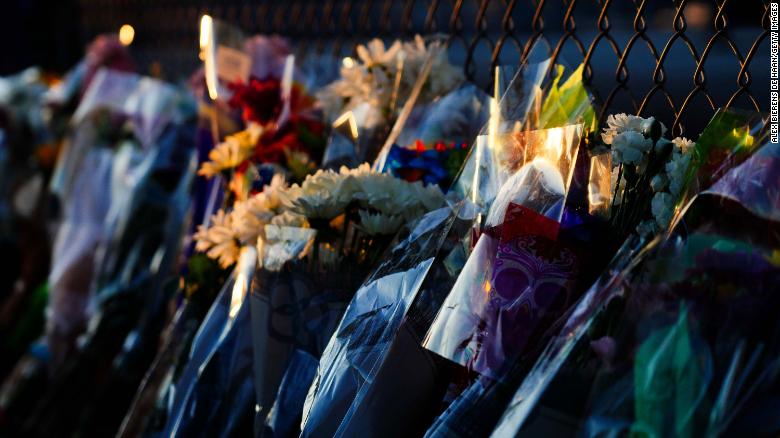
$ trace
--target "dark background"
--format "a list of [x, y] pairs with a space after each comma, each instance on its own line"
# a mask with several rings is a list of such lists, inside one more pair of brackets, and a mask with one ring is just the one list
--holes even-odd
[[[131, 49], [142, 70], [174, 81], [188, 76], [199, 66], [197, 40], [199, 18], [204, 12], [236, 24], [248, 33], [281, 34], [291, 39], [301, 59], [323, 54], [339, 57], [354, 53], [354, 45], [376, 36], [388, 40], [422, 34], [442, 33], [450, 37], [450, 60], [463, 65], [468, 77], [489, 90], [493, 65], [518, 65], [530, 41], [544, 39], [554, 48], [563, 40], [557, 60], [576, 67], [592, 48], [587, 79], [605, 113], [642, 111], [643, 115], [655, 115], [680, 132], [698, 132], [717, 108], [729, 104], [746, 109], [768, 111], [769, 50], [767, 0], [347, 0], [288, 0], [282, 1], [206, 0], [4, 0], [0, 20], [0, 74], [10, 74], [33, 64], [61, 73], [78, 61], [87, 43], [99, 33], [116, 32], [123, 23], [133, 24], [137, 35]], [[668, 49], [659, 75], [656, 65], [669, 40], [674, 40]], [[618, 71], [619, 59], [624, 58], [625, 69]], [[631, 39], [637, 39], [631, 50], [625, 50]], [[617, 52], [610, 46], [610, 37], [617, 46]], [[687, 41], [694, 47], [694, 55], [686, 45]], [[648, 46], [645, 37], [653, 45], [655, 53]], [[694, 78], [700, 63], [700, 73]]]

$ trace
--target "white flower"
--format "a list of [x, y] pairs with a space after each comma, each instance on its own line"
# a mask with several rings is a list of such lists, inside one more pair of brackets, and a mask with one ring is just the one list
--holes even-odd
[[[613, 144], [615, 137], [622, 133], [629, 132], [633, 132], [641, 134], [645, 134], [649, 127], [655, 120], [652, 116], [646, 119], [641, 117], [620, 113], [622, 114], [609, 115], [607, 119], [607, 127], [603, 129], [602, 138], [603, 142], [608, 145]], [[666, 132], [666, 128], [661, 122], [662, 135]]]
[[211, 224], [207, 229], [200, 225], [194, 236], [196, 243], [196, 250], [207, 253], [208, 257], [213, 259], [217, 259], [222, 267], [226, 268], [234, 264], [238, 259], [240, 252], [237, 237], [233, 230], [232, 216], [221, 210], [211, 217]]
[[416, 196], [416, 192], [414, 189], [414, 185], [399, 179], [393, 177], [393, 181], [388, 186], [388, 191], [389, 199], [383, 202], [378, 202], [372, 203], [372, 207], [386, 214], [401, 214], [408, 220], [419, 216], [423, 214], [427, 211]]
[[672, 195], [666, 192], [658, 192], [653, 197], [651, 203], [651, 210], [657, 224], [661, 229], [665, 229], [671, 221], [674, 210], [674, 199]]
[[251, 156], [263, 130], [262, 126], [252, 123], [245, 130], [226, 137], [225, 141], [215, 146], [209, 153], [209, 161], [203, 163], [197, 174], [210, 178], [224, 170], [235, 168]]
[[605, 144], [609, 145], [613, 144], [614, 137], [625, 132], [632, 132], [641, 133], [642, 127], [642, 123], [646, 120], [640, 117], [621, 113], [622, 114], [609, 115], [607, 119], [607, 128], [603, 129], [602, 138]]
[[[244, 201], [236, 201], [230, 214], [220, 209], [211, 219], [211, 225], [207, 228], [200, 226], [194, 236], [197, 251], [206, 252], [210, 258], [217, 259], [223, 267], [228, 267], [237, 261], [240, 250], [239, 245], [256, 245], [258, 241], [263, 239], [265, 226], [276, 218], [279, 210], [282, 206], [281, 197], [286, 193], [286, 185], [281, 175], [274, 175], [270, 185], [265, 186], [263, 192], [257, 194]], [[294, 218], [285, 218], [292, 222]]]
[[274, 217], [270, 220], [270, 224], [276, 226], [283, 227], [307, 228], [310, 226], [305, 216], [291, 212], [286, 211]]
[[420, 182], [410, 183], [386, 174], [381, 174], [373, 178], [364, 179], [364, 192], [366, 196], [366, 204], [370, 207], [388, 215], [401, 215], [408, 220], [415, 218], [431, 210], [441, 207], [444, 203], [444, 196], [438, 186], [433, 185], [425, 186]]
[[651, 189], [655, 192], [659, 192], [665, 189], [669, 182], [667, 175], [663, 171], [653, 177], [650, 182]]
[[439, 186], [434, 184], [424, 185], [420, 182], [417, 182], [411, 185], [415, 193], [415, 198], [421, 203], [425, 210], [430, 211], [442, 207], [444, 204], [444, 195]]
[[694, 143], [684, 138], [676, 138], [672, 141], [675, 146], [669, 160], [665, 165], [665, 170], [669, 180], [669, 190], [676, 199], [680, 195], [684, 186], [687, 172], [691, 162]]
[[648, 238], [652, 237], [658, 230], [658, 226], [654, 220], [646, 220], [638, 224], [637, 228], [637, 232], [641, 237]]
[[285, 192], [288, 187], [284, 177], [282, 174], [274, 174], [270, 184], [265, 186], [262, 193], [265, 206], [267, 209], [276, 210], [282, 207], [282, 198], [285, 194]]
[[684, 137], [678, 137], [674, 139], [673, 138], [672, 143], [676, 146], [676, 150], [683, 154], [687, 154], [691, 152], [695, 144], [694, 142]]
[[288, 189], [286, 196], [282, 200], [288, 209], [296, 213], [311, 218], [331, 219], [341, 214], [350, 199], [344, 196], [338, 197], [334, 196], [341, 188], [343, 177], [334, 171], [321, 169], [314, 174], [308, 176], [300, 186], [294, 185]]
[[264, 227], [271, 219], [274, 215], [274, 212], [266, 206], [265, 199], [262, 193], [245, 200], [236, 202], [231, 213], [232, 219], [232, 224], [234, 232], [242, 244], [250, 244], [254, 245], [258, 238], [262, 236]]
[[295, 199], [292, 211], [299, 214], [303, 215], [308, 218], [317, 219], [331, 219], [343, 213], [345, 205], [334, 201], [328, 192], [318, 192], [301, 196]]
[[277, 174], [272, 177], [271, 183], [263, 188], [263, 191], [245, 200], [236, 202], [231, 213], [234, 233], [241, 242], [241, 243], [254, 245], [258, 239], [263, 237], [264, 226], [276, 216], [278, 210], [282, 207], [281, 198], [286, 188], [286, 184], [283, 175]]
[[[390, 72], [380, 68], [370, 69], [366, 66], [362, 65], [357, 65], [353, 67], [341, 69], [342, 79], [334, 84], [334, 91], [344, 98], [349, 98], [351, 101], [348, 108], [353, 108], [362, 103], [367, 102], [373, 105], [381, 105], [390, 95], [393, 81], [389, 74]], [[391, 72], [395, 72], [394, 66]]]
[[394, 65], [397, 57], [402, 48], [401, 42], [397, 40], [387, 49], [381, 39], [376, 38], [365, 45], [358, 45], [356, 50], [359, 57], [365, 64], [368, 68], [380, 65]]
[[412, 184], [388, 174], [372, 170], [367, 163], [354, 169], [343, 167], [337, 172], [330, 170], [321, 170], [314, 174], [308, 176], [300, 186], [294, 185], [281, 192], [280, 201], [289, 211], [311, 218], [331, 219], [342, 213], [350, 203], [356, 203], [365, 208], [378, 211], [389, 216], [402, 216], [407, 220], [439, 207], [444, 204], [444, 197], [438, 186], [424, 186], [419, 182]]
[[362, 163], [358, 167], [350, 169], [346, 166], [342, 166], [339, 170], [339, 174], [345, 176], [352, 176], [357, 178], [361, 178], [377, 172], [372, 169], [369, 163]]
[[[462, 69], [449, 63], [446, 49], [440, 45], [427, 44], [418, 34], [412, 42], [403, 43], [396, 41], [387, 49], [381, 40], [375, 39], [364, 45], [357, 46], [358, 60], [349, 59], [341, 69], [341, 78], [327, 86], [317, 94], [320, 105], [332, 120], [344, 113], [366, 103], [372, 107], [384, 110], [389, 108], [396, 85], [396, 79], [400, 72], [398, 96], [408, 96], [419, 77], [427, 60], [432, 59], [431, 71], [419, 98], [419, 102], [428, 102], [453, 90], [463, 79]], [[399, 62], [402, 58], [402, 70], [398, 70]]]
[[373, 76], [362, 66], [347, 67], [341, 69], [341, 79], [335, 81], [322, 89], [316, 93], [317, 100], [320, 106], [332, 121], [333, 120], [347, 110], [352, 109], [361, 103], [370, 101], [372, 98], [372, 91], [374, 87], [373, 80]]
[[344, 212], [347, 203], [338, 200], [333, 196], [334, 190], [315, 190], [312, 188], [299, 187], [295, 184], [291, 189], [292, 196], [286, 202], [290, 211], [313, 219], [331, 219]]
[[340, 185], [343, 178], [337, 173], [331, 170], [326, 170], [320, 169], [315, 173], [307, 176], [301, 186], [304, 193], [315, 193], [323, 191], [334, 192], [338, 187]]
[[464, 80], [462, 68], [454, 66], [448, 60], [446, 48], [439, 44], [426, 44], [424, 39], [420, 35], [416, 35], [413, 41], [404, 43], [403, 49], [405, 53], [404, 72], [402, 79], [408, 89], [412, 88], [420, 75], [427, 60], [432, 58], [431, 70], [421, 96], [421, 101], [429, 101], [451, 91]]
[[616, 135], [613, 139], [612, 145], [613, 163], [636, 164], [641, 163], [645, 153], [649, 151], [652, 146], [652, 140], [645, 138], [642, 134], [632, 131], [627, 131]]
[[359, 179], [361, 187], [360, 195], [366, 206], [392, 213], [397, 203], [405, 201], [402, 199], [393, 199], [394, 197], [399, 196], [396, 183], [398, 179], [386, 174], [378, 173], [374, 173]]
[[394, 85], [397, 68], [397, 58], [403, 47], [398, 40], [386, 49], [383, 42], [377, 38], [364, 45], [358, 45], [357, 50], [360, 62], [352, 60], [341, 68], [341, 78], [335, 81], [316, 94], [323, 110], [333, 119], [347, 111], [355, 108], [363, 103], [382, 108], [388, 105]]
[[358, 212], [360, 219], [359, 228], [368, 235], [388, 235], [395, 234], [404, 222], [404, 218], [399, 215], [388, 215], [380, 213], [373, 214], [363, 210], [359, 210]]

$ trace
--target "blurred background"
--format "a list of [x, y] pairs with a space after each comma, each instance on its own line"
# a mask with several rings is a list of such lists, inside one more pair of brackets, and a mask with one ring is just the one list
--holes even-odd
[[657, 115], [679, 132], [698, 133], [717, 107], [727, 105], [764, 111], [768, 110], [768, 0], [617, 0], [290, 0], [286, 1], [246, 0], [5, 0], [0, 26], [2, 44], [0, 74], [10, 74], [33, 64], [62, 73], [79, 59], [87, 42], [100, 33], [117, 32], [122, 25], [129, 24], [135, 33], [131, 50], [145, 72], [174, 81], [188, 76], [198, 65], [198, 18], [205, 13], [236, 24], [248, 33], [279, 34], [291, 39], [300, 57], [352, 55], [355, 44], [377, 36], [387, 40], [442, 32], [450, 37], [451, 60], [464, 66], [467, 76], [488, 90], [493, 65], [518, 65], [534, 43], [547, 44], [558, 60], [574, 66], [586, 60], [585, 78], [605, 112], [626, 111]]

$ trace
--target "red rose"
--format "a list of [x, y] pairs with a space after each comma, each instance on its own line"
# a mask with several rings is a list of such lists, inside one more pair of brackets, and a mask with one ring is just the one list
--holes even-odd
[[302, 145], [294, 129], [288, 126], [278, 131], [273, 131], [265, 133], [259, 140], [255, 149], [254, 160], [261, 163], [282, 163], [285, 159], [285, 150], [298, 150], [302, 149]]
[[279, 115], [281, 111], [281, 93], [280, 82], [276, 79], [271, 79], [261, 80], [251, 77], [248, 84], [238, 83], [229, 84], [229, 87], [234, 93], [229, 102], [229, 105], [234, 108], [240, 108], [242, 111], [242, 118], [246, 121], [252, 121], [264, 124], [276, 119]]
[[[238, 83], [229, 84], [229, 87], [234, 93], [229, 102], [230, 107], [242, 109], [242, 118], [246, 121], [252, 121], [264, 124], [276, 120], [282, 112], [281, 84], [278, 79], [272, 78], [261, 80], [255, 77], [251, 77], [248, 84]], [[313, 99], [305, 94], [299, 85], [293, 85], [291, 92], [291, 116], [309, 108], [313, 105]]]

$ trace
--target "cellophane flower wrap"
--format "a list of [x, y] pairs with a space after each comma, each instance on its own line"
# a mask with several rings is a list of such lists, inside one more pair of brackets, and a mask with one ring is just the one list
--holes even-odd
[[[264, 261], [253, 285], [251, 298], [256, 368], [256, 387], [260, 409], [258, 420], [264, 422], [269, 410], [276, 415], [288, 407], [281, 404], [285, 400], [297, 403], [298, 409], [288, 411], [296, 416], [300, 414], [306, 387], [295, 394], [286, 394], [289, 388], [279, 383], [300, 380], [286, 377], [285, 372], [302, 371], [295, 360], [309, 357], [309, 371], [313, 373], [317, 361], [356, 290], [384, 254], [397, 231], [406, 223], [444, 204], [443, 194], [436, 186], [424, 186], [421, 182], [409, 183], [389, 175], [374, 171], [366, 164], [355, 169], [343, 168], [339, 171], [319, 171], [302, 182], [279, 190], [282, 212], [265, 224], [264, 235], [257, 239]], [[273, 424], [297, 424], [299, 420], [280, 419], [269, 422], [275, 434], [288, 434]]]
[[[522, 312], [540, 308], [544, 311], [522, 319], [524, 325], [536, 327], [537, 331], [521, 335], [523, 340], [511, 339], [507, 341], [514, 351], [510, 356], [493, 355], [493, 366], [456, 399], [428, 432], [432, 436], [472, 428], [479, 424], [481, 433], [488, 433], [498, 419], [498, 414], [509, 401], [510, 396], [561, 322], [560, 317], [568, 313], [570, 307], [597, 277], [614, 254], [616, 260], [636, 251], [652, 236], [664, 233], [686, 197], [687, 178], [694, 149], [694, 144], [685, 138], [666, 139], [664, 126], [655, 119], [624, 115], [609, 116], [600, 136], [602, 141], [592, 133], [589, 138], [590, 150], [580, 154], [574, 179], [564, 211], [557, 243], [568, 255], [574, 269], [567, 268], [568, 275], [561, 276], [561, 271], [551, 271], [561, 286], [562, 293], [545, 295], [548, 299], [556, 295], [560, 301], [527, 302]], [[534, 248], [536, 256], [550, 256], [550, 249]], [[474, 344], [484, 349], [491, 347], [488, 335], [485, 341]], [[499, 287], [491, 281], [491, 287]], [[533, 267], [545, 266], [537, 263]], [[505, 318], [503, 324], [510, 325]]]
[[[454, 282], [467, 254], [469, 232], [478, 216], [476, 205], [468, 201], [463, 206], [454, 201], [448, 216], [441, 212], [436, 216], [439, 228], [427, 228], [431, 222], [421, 222], [419, 226], [437, 238], [422, 238], [428, 235], [412, 232], [411, 236], [418, 236], [419, 242], [415, 244], [405, 241], [390, 256], [390, 260], [364, 286], [366, 292], [371, 292], [397, 281], [403, 281], [401, 291], [394, 301], [375, 300], [373, 293], [357, 294], [322, 360], [305, 409], [303, 429], [305, 435], [358, 434], [368, 433], [378, 427], [398, 435], [422, 433], [437, 414], [440, 401], [444, 395], [452, 368], [448, 362], [422, 348], [420, 344]], [[425, 268], [426, 262], [419, 265], [427, 271], [424, 279], [416, 280], [415, 270], [409, 270], [402, 276], [392, 269], [383, 277], [375, 278], [389, 266], [406, 266], [406, 262], [416, 258], [402, 255], [408, 253], [402, 248], [419, 246], [416, 253], [433, 255], [431, 268]], [[522, 81], [532, 81], [537, 85], [523, 84], [529, 90], [535, 90], [543, 74], [528, 74], [514, 83], [520, 88]], [[414, 395], [403, 389], [416, 387]], [[405, 418], [404, 422], [391, 421], [390, 418]], [[474, 179], [473, 173], [464, 178]]]
[[[424, 295], [442, 294], [440, 281], [447, 281], [444, 259], [460, 241], [459, 235], [470, 228], [474, 207], [466, 202], [430, 211], [410, 228], [387, 256], [387, 260], [376, 268], [357, 291], [323, 353], [304, 406], [302, 434], [308, 436], [369, 433], [374, 426], [393, 434], [420, 430], [422, 423], [411, 417], [404, 422], [391, 421], [399, 411], [418, 409], [420, 414], [436, 403], [431, 374], [435, 369], [418, 347], [421, 334], [406, 319], [413, 306], [419, 314], [437, 298], [429, 296], [420, 297], [421, 290], [427, 291]], [[410, 397], [405, 388], [416, 387], [420, 397]]]
[[[157, 340], [155, 333], [166, 313], [164, 280], [176, 262], [188, 200], [189, 184], [194, 174], [194, 157], [191, 150], [195, 106], [172, 86], [150, 78], [103, 69], [97, 72], [74, 117], [74, 128], [59, 163], [53, 189], [64, 202], [63, 221], [58, 230], [53, 255], [54, 265], [50, 274], [51, 292], [48, 343], [52, 355], [51, 376], [23, 430], [33, 434], [49, 434], [55, 430], [88, 433], [115, 433], [134, 388], [148, 365], [148, 353]], [[133, 343], [123, 343], [130, 332], [138, 333]], [[96, 362], [95, 357], [110, 358], [116, 362]], [[115, 403], [105, 404], [109, 394], [116, 396]], [[87, 423], [81, 420], [92, 416], [100, 419]]]
[[505, 361], [523, 347], [549, 308], [570, 293], [570, 283], [576, 274], [577, 264], [573, 253], [555, 246], [582, 133], [582, 125], [572, 125], [568, 127], [520, 133], [519, 144], [510, 146], [522, 159], [515, 162], [513, 175], [502, 185], [488, 213], [483, 234], [479, 237], [471, 254], [424, 342], [427, 348], [476, 372], [496, 377]]
[[[723, 175], [711, 188], [700, 193], [676, 216], [674, 228], [668, 238], [662, 234], [642, 250], [640, 233], [628, 239], [605, 273], [584, 295], [516, 391], [492, 435], [530, 431], [538, 433], [573, 433], [579, 424], [586, 433], [635, 433], [693, 435], [696, 429], [718, 434], [728, 432], [741, 416], [754, 415], [742, 409], [775, 384], [766, 374], [750, 374], [754, 368], [769, 369], [774, 366], [749, 346], [763, 345], [772, 349], [756, 327], [770, 328], [758, 306], [772, 307], [770, 296], [762, 291], [777, 268], [767, 256], [777, 242], [756, 239], [751, 230], [770, 230], [776, 218], [776, 194], [773, 190], [757, 192], [754, 187], [764, 187], [777, 171], [777, 153], [771, 145], [758, 149], [761, 137], [751, 116], [733, 111], [719, 111], [696, 142], [693, 162], [686, 173], [700, 190], [709, 184], [711, 172], [703, 163], [717, 163]], [[560, 419], [551, 421], [548, 415], [531, 415], [543, 409]], [[745, 264], [745, 257], [757, 257], [762, 262]], [[757, 316], [749, 322], [742, 320], [748, 314]], [[744, 382], [732, 387], [729, 379]]]
[[[122, 176], [130, 174], [134, 166], [139, 166], [141, 172], [148, 172], [151, 162], [133, 159], [133, 142], [123, 147], [123, 136], [131, 139], [135, 136], [139, 150], [152, 150], [167, 123], [174, 122], [163, 112], [173, 109], [174, 92], [151, 80], [108, 70], [101, 70], [97, 75], [74, 117], [75, 128], [58, 164], [52, 179], [52, 189], [62, 200], [62, 205], [67, 206], [54, 244], [53, 263], [49, 281], [52, 290], [50, 334], [63, 333], [64, 338], [71, 338], [88, 317], [86, 306], [91, 294], [94, 247], [105, 241], [111, 225], [121, 227], [122, 216], [130, 213], [119, 204], [129, 203], [134, 187], [123, 186]], [[161, 95], [151, 97], [143, 92], [144, 87], [157, 87]], [[154, 100], [145, 107], [141, 106], [143, 99]], [[132, 95], [140, 96], [142, 100], [127, 100]], [[114, 160], [114, 156], [125, 156], [125, 160]], [[112, 204], [117, 205], [109, 215]], [[121, 106], [122, 102], [126, 102], [127, 108]], [[61, 348], [53, 345], [55, 351]]]
[[189, 436], [202, 433], [218, 436], [227, 436], [251, 433], [255, 402], [252, 382], [252, 334], [250, 328], [250, 315], [249, 302], [246, 298], [254, 276], [258, 250], [251, 246], [245, 246], [241, 251], [231, 275], [225, 283], [195, 335], [188, 357], [167, 400], [162, 401], [170, 404], [164, 412], [164, 416], [148, 424], [145, 433], [150, 435], [175, 436]]
[[[583, 125], [565, 125], [544, 130], [524, 131], [521, 127], [535, 124], [555, 126], [569, 117], [574, 120], [583, 119], [590, 126], [593, 115], [588, 98], [579, 80], [580, 70], [575, 70], [563, 85], [558, 86], [564, 70], [557, 68], [545, 96], [540, 93], [539, 81], [549, 73], [550, 63], [531, 64], [519, 72], [500, 101], [496, 103], [486, 133], [477, 139], [477, 144], [458, 182], [460, 192], [486, 207], [486, 215], [472, 237], [473, 250], [425, 341], [426, 348], [479, 372], [490, 374], [504, 359], [500, 358], [488, 365], [490, 353], [490, 343], [503, 338], [496, 323], [500, 319], [509, 325], [516, 317], [497, 318], [492, 323], [492, 332], [483, 339], [464, 340], [471, 338], [467, 333], [484, 331], [491, 299], [501, 301], [501, 296], [496, 289], [503, 280], [504, 265], [508, 262], [506, 274], [521, 272], [522, 251], [545, 253], [552, 258], [545, 263], [540, 259], [525, 268], [536, 266], [544, 270], [537, 272], [525, 272], [529, 290], [533, 290], [538, 280], [540, 286], [548, 282], [565, 290], [566, 278], [573, 276], [572, 255], [550, 252], [528, 239], [557, 240], [566, 201], [574, 173], [583, 132]], [[558, 115], [559, 108], [548, 105], [550, 98], [565, 105], [570, 102], [561, 99], [562, 90], [575, 90], [569, 101], [586, 110], [572, 110], [570, 114]], [[508, 326], [506, 335], [528, 336], [517, 327]], [[507, 339], [507, 343], [522, 349], [522, 341]], [[532, 301], [518, 307], [531, 311]], [[466, 330], [461, 337], [456, 334], [455, 326]], [[486, 349], [479, 353], [475, 351], [483, 342]], [[516, 256], [514, 262], [501, 259], [512, 255]], [[554, 259], [564, 264], [555, 269]], [[504, 286], [507, 295], [512, 286]]]
[[428, 184], [436, 184], [446, 191], [459, 173], [465, 159], [469, 152], [470, 146], [485, 124], [489, 114], [489, 97], [474, 85], [470, 84], [461, 87], [439, 98], [427, 105], [419, 105], [414, 108], [395, 142], [389, 149], [380, 153], [376, 163], [377, 167], [409, 181], [421, 180]]
[[[339, 171], [318, 171], [299, 184], [287, 185], [279, 174], [262, 191], [236, 203], [231, 211], [220, 211], [196, 234], [197, 248], [226, 267], [235, 264], [243, 248], [257, 247], [261, 269], [253, 283], [251, 301], [256, 373], [260, 426], [275, 400], [285, 400], [280, 386], [283, 371], [298, 369], [294, 362], [288, 365], [288, 357], [306, 357], [297, 351], [318, 357], [354, 291], [382, 255], [398, 229], [405, 223], [443, 204], [443, 195], [436, 186], [425, 187], [421, 182], [411, 183], [374, 171], [367, 164], [355, 169], [343, 168]], [[301, 406], [305, 392], [297, 395]], [[298, 379], [285, 379], [294, 383]], [[273, 412], [280, 412], [282, 405]], [[287, 310], [279, 314], [279, 308]]]

